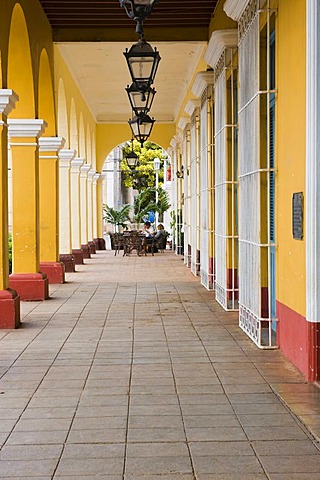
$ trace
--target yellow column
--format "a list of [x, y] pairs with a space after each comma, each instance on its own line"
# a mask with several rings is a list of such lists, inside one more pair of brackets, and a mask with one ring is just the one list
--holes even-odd
[[81, 247], [81, 229], [80, 206], [80, 168], [84, 163], [84, 159], [79, 157], [75, 157], [71, 162], [71, 229], [72, 253], [74, 257], [76, 265], [83, 264], [83, 253]]
[[93, 218], [93, 238], [95, 245], [96, 250], [99, 250], [98, 230], [97, 221], [97, 210], [98, 206], [97, 201], [97, 183], [100, 176], [101, 175], [97, 173], [93, 176], [92, 193], [92, 197], [93, 209], [92, 214]]
[[100, 174], [97, 183], [97, 234], [99, 242], [99, 248], [100, 250], [104, 250], [106, 249], [104, 237], [103, 239], [103, 186], [105, 178], [105, 174]]
[[83, 252], [83, 258], [90, 258], [90, 251], [88, 243], [88, 189], [87, 185], [88, 177], [88, 173], [91, 168], [90, 164], [83, 164], [80, 169], [80, 200], [81, 222], [81, 248]]
[[70, 189], [70, 168], [71, 160], [75, 157], [76, 151], [71, 149], [64, 149], [59, 151], [59, 214], [59, 228], [60, 234], [59, 238], [60, 252], [60, 261], [64, 263], [66, 273], [67, 272], [75, 272], [75, 267], [74, 258], [72, 254], [71, 237], [71, 212]]
[[39, 190], [40, 188], [40, 269], [47, 275], [49, 282], [53, 284], [60, 283], [64, 283], [64, 267], [63, 263], [59, 261], [59, 179], [58, 154], [66, 141], [61, 137], [43, 137], [39, 139], [40, 157], [39, 173], [40, 183]]
[[12, 155], [12, 194], [13, 202], [12, 206], [13, 224], [13, 273], [10, 277], [9, 285], [16, 290], [22, 300], [42, 300], [48, 298], [48, 280], [46, 275], [39, 272], [40, 233], [39, 214], [39, 153], [38, 140], [47, 125], [43, 119], [8, 119], [10, 144]]
[[0, 89], [0, 328], [9, 329], [18, 327], [20, 322], [20, 299], [16, 292], [8, 288], [9, 284], [9, 268], [8, 245], [8, 141], [7, 116], [14, 107], [18, 97], [12, 90], [6, 89]]
[[96, 173], [96, 170], [92, 169], [88, 172], [88, 242], [90, 249], [90, 253], [93, 253], [92, 254], [96, 253], [95, 244], [93, 240], [93, 178]]

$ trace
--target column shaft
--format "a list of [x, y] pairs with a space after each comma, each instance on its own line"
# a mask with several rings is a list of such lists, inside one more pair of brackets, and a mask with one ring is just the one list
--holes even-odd
[[13, 273], [10, 277], [9, 285], [17, 291], [22, 300], [42, 300], [49, 297], [47, 276], [39, 271], [40, 235], [39, 212], [39, 158], [38, 139], [46, 126], [45, 121], [36, 119], [28, 120], [23, 119], [19, 120], [8, 120], [9, 128], [10, 143], [12, 154], [12, 194], [13, 202], [12, 206], [13, 224]]

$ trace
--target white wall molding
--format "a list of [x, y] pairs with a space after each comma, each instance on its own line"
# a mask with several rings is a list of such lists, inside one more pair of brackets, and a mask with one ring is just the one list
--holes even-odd
[[190, 118], [186, 116], [182, 116], [179, 121], [178, 124], [178, 128], [180, 128], [183, 132], [185, 128], [190, 122]]
[[237, 47], [238, 43], [238, 31], [235, 29], [228, 30], [218, 30], [213, 32], [210, 39], [207, 49], [205, 53], [204, 58], [207, 64], [214, 68], [217, 64], [225, 48], [232, 47]]
[[39, 140], [39, 148], [40, 152], [55, 152], [57, 153], [64, 147], [65, 143], [65, 139], [62, 137], [41, 137]]
[[223, 9], [227, 15], [231, 18], [236, 21], [239, 21], [250, 0], [226, 0], [225, 5], [224, 3]]
[[19, 97], [13, 90], [9, 89], [0, 89], [0, 114], [9, 115], [14, 108], [16, 103], [19, 99]]
[[70, 164], [72, 159], [76, 156], [76, 151], [72, 149], [63, 149], [59, 151], [59, 166], [62, 168], [70, 168]]
[[309, 322], [320, 322], [320, 260], [319, 256], [320, 246], [320, 167], [319, 163], [320, 149], [320, 86], [318, 81], [320, 72], [320, 8], [317, 1], [311, 0], [307, 0], [307, 46], [306, 93], [307, 110], [306, 121], [306, 317]]
[[198, 99], [193, 99], [189, 100], [185, 108], [185, 112], [189, 115], [191, 116], [196, 109], [200, 107], [200, 100]]
[[12, 138], [39, 138], [43, 134], [46, 127], [47, 127], [47, 123], [42, 119], [8, 119], [8, 123], [9, 137]]
[[85, 162], [84, 158], [80, 157], [75, 157], [75, 158], [71, 160], [71, 173], [79, 173], [81, 167]]
[[214, 84], [214, 72], [210, 70], [209, 71], [205, 71], [199, 72], [196, 76], [193, 84], [191, 89], [193, 94], [197, 97], [200, 98], [205, 89], [209, 86], [215, 85]]

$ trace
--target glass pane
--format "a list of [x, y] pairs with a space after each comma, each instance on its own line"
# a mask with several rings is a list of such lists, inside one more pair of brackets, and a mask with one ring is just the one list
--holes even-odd
[[143, 79], [148, 79], [150, 76], [152, 71], [153, 63], [153, 58], [143, 57], [137, 57], [139, 58], [134, 58], [130, 59], [131, 66], [134, 77], [136, 80]]

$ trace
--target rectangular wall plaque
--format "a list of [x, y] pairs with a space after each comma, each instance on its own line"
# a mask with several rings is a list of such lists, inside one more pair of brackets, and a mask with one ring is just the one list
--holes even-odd
[[298, 240], [302, 240], [303, 238], [303, 194], [304, 193], [300, 192], [298, 193], [294, 193], [292, 199], [292, 230], [293, 238]]

